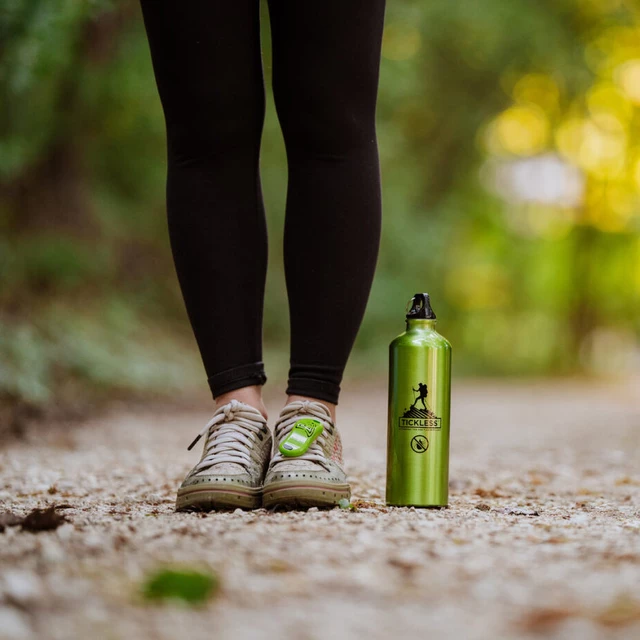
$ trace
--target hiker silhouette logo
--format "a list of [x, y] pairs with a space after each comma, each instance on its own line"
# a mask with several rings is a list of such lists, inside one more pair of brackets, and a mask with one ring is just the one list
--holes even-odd
[[410, 407], [405, 409], [404, 413], [399, 417], [399, 427], [403, 429], [432, 429], [436, 430], [441, 428], [441, 418], [436, 415], [429, 407], [427, 401], [429, 391], [426, 383], [419, 382], [416, 389], [412, 387], [414, 399]]

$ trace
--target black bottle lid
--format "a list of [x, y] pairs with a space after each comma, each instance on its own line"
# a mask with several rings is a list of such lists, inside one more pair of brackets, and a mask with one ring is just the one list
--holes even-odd
[[410, 302], [411, 306], [406, 315], [406, 319], [436, 319], [436, 315], [431, 307], [429, 293], [416, 293]]

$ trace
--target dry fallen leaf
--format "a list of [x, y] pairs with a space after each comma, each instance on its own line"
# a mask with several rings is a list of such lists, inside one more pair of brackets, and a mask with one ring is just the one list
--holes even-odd
[[632, 553], [603, 552], [602, 559], [606, 562], [615, 564], [618, 563], [627, 563], [640, 564], [640, 555]]
[[45, 509], [35, 509], [28, 514], [21, 522], [22, 530], [33, 532], [47, 531], [56, 529], [67, 521], [65, 516], [57, 512], [57, 506], [52, 506]]
[[571, 617], [576, 615], [576, 611], [566, 608], [540, 608], [532, 611], [525, 615], [518, 623], [518, 627], [525, 632], [539, 634], [546, 634], [551, 631], [554, 627]]
[[506, 495], [497, 489], [493, 489], [489, 490], [481, 488], [478, 488], [474, 491], [475, 495], [485, 498], [490, 497], [498, 498], [503, 497], [507, 497]]
[[583, 487], [578, 489], [577, 494], [578, 495], [584, 495], [595, 496], [600, 495], [600, 492], [599, 492], [586, 488]]
[[391, 556], [387, 561], [389, 565], [394, 567], [398, 569], [402, 572], [406, 574], [411, 574], [416, 570], [417, 566], [416, 561], [412, 558], [400, 556]]
[[615, 481], [615, 485], [617, 486], [630, 485], [640, 485], [640, 481], [635, 480], [632, 478], [628, 476], [623, 476]]
[[525, 615], [518, 623], [519, 628], [526, 632], [538, 634], [546, 634], [552, 631], [554, 627], [571, 617], [579, 617], [588, 619], [604, 627], [619, 628], [640, 623], [640, 600], [635, 599], [627, 594], [619, 595], [607, 608], [594, 612], [583, 610], [579, 611], [567, 608], [546, 608], [536, 609]]
[[549, 476], [542, 474], [543, 473], [530, 472], [528, 475], [528, 480], [531, 485], [538, 486], [548, 484], [550, 480]]
[[627, 594], [624, 594], [619, 596], [606, 608], [593, 616], [594, 621], [606, 627], [621, 627], [640, 622], [640, 601], [633, 598]]
[[263, 572], [268, 573], [287, 573], [295, 571], [295, 566], [286, 561], [279, 558], [272, 558], [264, 566], [260, 568]]
[[365, 509], [370, 508], [385, 512], [389, 511], [384, 504], [371, 501], [362, 500], [357, 498], [356, 500], [352, 501], [352, 505], [357, 509]]

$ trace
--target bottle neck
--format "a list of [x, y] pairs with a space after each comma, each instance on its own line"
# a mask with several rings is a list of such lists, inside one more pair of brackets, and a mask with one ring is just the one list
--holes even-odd
[[414, 331], [435, 330], [436, 319], [406, 319], [406, 327], [407, 331]]

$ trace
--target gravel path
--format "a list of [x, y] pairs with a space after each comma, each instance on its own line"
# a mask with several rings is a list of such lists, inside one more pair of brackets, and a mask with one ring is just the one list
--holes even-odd
[[[265, 638], [292, 639], [448, 637], [462, 640], [524, 638], [640, 638], [640, 403], [638, 382], [587, 386], [567, 382], [501, 385], [486, 383], [455, 385], [452, 436], [451, 505], [447, 510], [388, 509], [383, 503], [386, 394], [384, 387], [346, 388], [339, 417], [357, 510], [266, 513], [174, 514], [174, 489], [198, 456], [184, 449], [209, 416], [206, 411], [124, 410], [74, 428], [57, 427], [0, 451], [0, 509], [24, 513], [37, 506], [63, 504], [70, 522], [51, 532], [29, 533], [10, 526], [0, 536], [0, 638], [94, 639], [199, 638]], [[222, 587], [216, 598], [201, 608], [145, 604], [138, 593], [145, 574], [168, 563], [212, 570], [219, 575]]]

